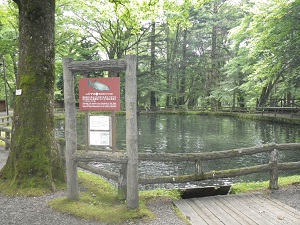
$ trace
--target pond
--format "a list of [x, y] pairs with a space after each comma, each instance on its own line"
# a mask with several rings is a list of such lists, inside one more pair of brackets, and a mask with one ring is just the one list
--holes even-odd
[[[256, 146], [271, 143], [289, 143], [300, 142], [300, 125], [295, 125], [269, 122], [257, 120], [250, 120], [231, 117], [221, 117], [197, 115], [173, 115], [151, 114], [142, 114], [138, 116], [138, 144], [140, 152], [188, 153], [193, 152], [208, 152]], [[161, 175], [176, 175], [189, 174], [194, 171], [194, 164], [187, 163], [147, 162], [140, 162], [139, 172], [141, 176], [146, 175], [156, 176]], [[210, 161], [203, 164], [204, 171], [236, 168], [267, 163], [269, 160], [269, 154], [255, 154], [257, 155], [237, 158]], [[268, 174], [255, 174], [237, 178], [198, 182], [184, 185], [210, 185], [211, 183], [226, 184], [239, 181], [259, 181], [268, 179]], [[125, 116], [117, 116], [117, 149], [125, 149], [125, 135], [126, 131], [125, 122]], [[300, 156], [299, 152], [293, 152], [289, 151], [284, 153], [280, 153], [280, 161], [300, 161]], [[78, 143], [85, 144], [85, 136], [84, 119], [78, 119], [77, 123]], [[57, 134], [64, 137], [64, 121], [57, 121]], [[95, 165], [113, 170], [118, 170], [117, 166], [109, 164], [99, 164], [95, 163]], [[279, 174], [287, 175], [296, 171], [292, 171]], [[163, 187], [169, 188], [170, 184], [166, 184]]]

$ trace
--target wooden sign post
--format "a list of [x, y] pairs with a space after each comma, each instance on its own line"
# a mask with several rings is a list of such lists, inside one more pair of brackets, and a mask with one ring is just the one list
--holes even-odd
[[70, 70], [69, 65], [73, 60], [66, 57], [63, 61], [63, 66], [64, 74], [63, 72], [64, 86], [64, 93], [65, 115], [65, 132], [66, 148], [65, 152], [66, 164], [67, 189], [67, 197], [72, 200], [78, 200], [79, 198], [78, 179], [77, 168], [77, 164], [73, 159], [72, 161], [72, 156], [75, 152], [77, 148], [77, 142], [76, 119], [75, 95], [74, 80], [74, 76]]
[[126, 114], [126, 144], [128, 161], [127, 166], [127, 206], [130, 208], [138, 208], [139, 201], [138, 188], [138, 144], [137, 137], [138, 139], [137, 120], [137, 92], [136, 71], [137, 59], [135, 55], [129, 55], [125, 57], [127, 66], [126, 70], [125, 85], [125, 92]]
[[[76, 73], [85, 74], [102, 71], [118, 71], [126, 69], [125, 80], [126, 129], [127, 169], [127, 173], [119, 177], [123, 180], [122, 184], [127, 183], [126, 200], [127, 198], [127, 207], [134, 209], [139, 207], [138, 175], [138, 144], [137, 139], [138, 135], [137, 126], [137, 88], [136, 75], [137, 57], [134, 55], [127, 55], [124, 60], [87, 61], [74, 61], [68, 58], [63, 59], [64, 81], [65, 124], [65, 133], [66, 147], [65, 151], [66, 161], [67, 189], [67, 197], [70, 199], [79, 199], [77, 164], [72, 158], [77, 148], [76, 114], [74, 84], [74, 76]], [[111, 83], [105, 83], [108, 80], [88, 79], [86, 92], [81, 96], [84, 96], [84, 109], [98, 110], [102, 108], [108, 109], [113, 111], [112, 115], [115, 116], [114, 111], [118, 109], [118, 98], [114, 91], [110, 92], [112, 89]], [[113, 150], [114, 152], [115, 144], [115, 136], [112, 136]], [[112, 122], [112, 127], [116, 127], [114, 118]], [[98, 90], [97, 92], [91, 89]]]

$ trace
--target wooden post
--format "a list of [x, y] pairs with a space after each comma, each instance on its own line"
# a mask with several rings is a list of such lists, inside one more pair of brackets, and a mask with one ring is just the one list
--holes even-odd
[[118, 199], [121, 200], [125, 200], [127, 195], [127, 164], [121, 164], [121, 166], [118, 179]]
[[137, 123], [137, 88], [136, 75], [137, 57], [134, 55], [128, 55], [125, 57], [127, 68], [126, 66], [125, 83], [125, 94], [126, 116], [126, 144], [128, 161], [127, 168], [127, 207], [132, 208], [130, 209], [138, 208], [139, 204], [138, 177], [138, 143], [137, 136], [138, 138]]
[[88, 111], [85, 111], [85, 150], [87, 151], [89, 147], [89, 115]]
[[65, 117], [65, 131], [66, 149], [65, 153], [66, 163], [67, 189], [67, 197], [72, 200], [79, 199], [77, 167], [77, 163], [71, 159], [72, 155], [77, 149], [77, 142], [76, 119], [76, 107], [75, 103], [74, 82], [74, 78], [72, 73], [69, 69], [69, 65], [73, 60], [69, 58], [63, 58], [63, 69], [64, 91]]
[[270, 162], [269, 162], [271, 167], [270, 171], [270, 175], [269, 188], [272, 189], [279, 189], [278, 184], [278, 151], [279, 150], [275, 149], [271, 152], [270, 157]]
[[196, 160], [195, 163], [195, 175], [198, 176], [202, 175], [203, 174], [202, 165], [202, 161], [200, 160]]
[[112, 120], [111, 118], [112, 126], [111, 125], [112, 133], [111, 131], [112, 135], [112, 152], [116, 152], [117, 147], [116, 146], [116, 128], [117, 130], [116, 125], [116, 112], [114, 111], [112, 111], [111, 116]]

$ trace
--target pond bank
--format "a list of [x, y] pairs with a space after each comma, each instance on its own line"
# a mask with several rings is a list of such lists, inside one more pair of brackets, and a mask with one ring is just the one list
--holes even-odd
[[295, 114], [292, 118], [291, 114], [287, 113], [278, 113], [275, 115], [274, 113], [266, 112], [262, 114], [260, 113], [237, 112], [229, 112], [215, 111], [217, 112], [209, 111], [192, 111], [194, 110], [187, 111], [177, 110], [179, 111], [173, 110], [163, 110], [159, 111], [139, 111], [140, 114], [149, 114], [153, 113], [162, 114], [178, 114], [197, 115], [218, 116], [224, 116], [241, 118], [248, 119], [252, 119], [268, 121], [275, 122], [287, 123], [296, 125], [300, 125], [300, 114]]

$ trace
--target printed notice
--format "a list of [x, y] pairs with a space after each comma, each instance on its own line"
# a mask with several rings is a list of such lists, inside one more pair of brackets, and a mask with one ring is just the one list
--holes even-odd
[[111, 146], [112, 144], [111, 122], [111, 116], [90, 115], [89, 118], [89, 145], [100, 146]]
[[98, 111], [120, 111], [120, 77], [110, 77], [108, 78], [81, 78], [79, 81], [79, 109], [83, 111], [89, 111], [93, 110]]
[[96, 130], [109, 131], [110, 129], [110, 116], [90, 116], [89, 119], [89, 129], [92, 130]]
[[110, 135], [109, 131], [90, 131], [90, 138], [89, 142], [90, 145], [101, 146], [110, 146]]

